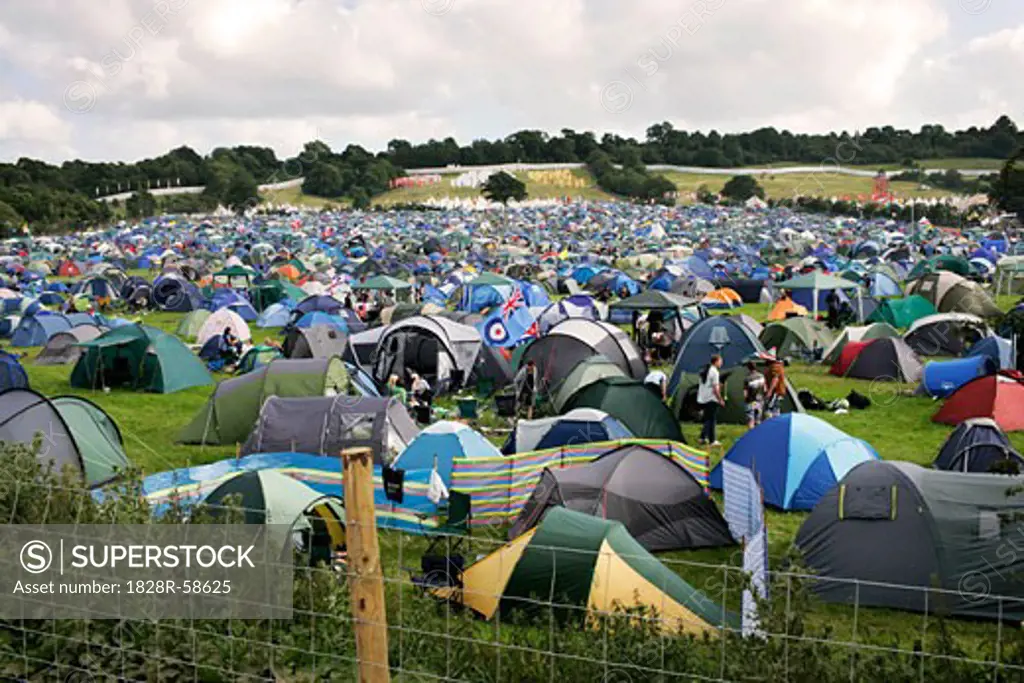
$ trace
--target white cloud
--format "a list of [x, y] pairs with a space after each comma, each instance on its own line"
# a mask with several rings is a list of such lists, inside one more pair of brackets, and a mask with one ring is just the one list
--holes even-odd
[[[337, 148], [354, 141], [378, 149], [395, 136], [415, 141], [452, 135], [464, 143], [477, 136], [497, 137], [527, 126], [555, 131], [567, 127], [641, 135], [648, 124], [669, 119], [681, 127], [738, 131], [768, 124], [806, 132], [889, 124], [912, 127], [927, 122], [982, 124], [1024, 105], [1015, 89], [1005, 87], [1020, 72], [1024, 26], [962, 41], [956, 52], [940, 53], [955, 20], [943, 11], [943, 0], [750, 0], [647, 0], [637, 3], [601, 0], [369, 0], [197, 0], [111, 0], [101, 11], [90, 0], [38, 0], [0, 6], [0, 63], [14, 66], [12, 97], [39, 102], [69, 130], [75, 152], [87, 158], [134, 159], [186, 143], [205, 153], [216, 145], [264, 144], [291, 155], [317, 130]], [[62, 147], [19, 134], [19, 146], [59, 160]]]

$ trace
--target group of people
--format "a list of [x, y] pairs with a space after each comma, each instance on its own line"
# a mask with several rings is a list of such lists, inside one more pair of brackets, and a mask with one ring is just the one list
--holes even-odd
[[401, 403], [413, 408], [419, 405], [429, 406], [432, 401], [431, 387], [428, 381], [418, 373], [412, 373], [408, 389], [402, 384], [397, 374], [390, 375], [387, 383], [388, 395], [398, 398]]
[[[780, 415], [787, 390], [784, 365], [782, 360], [775, 357], [763, 357], [766, 364], [765, 374], [759, 371], [757, 362], [753, 359], [747, 361], [743, 388], [747, 429], [752, 429], [764, 420]], [[698, 443], [714, 447], [721, 445], [717, 438], [718, 410], [726, 405], [726, 396], [720, 374], [723, 359], [716, 353], [701, 371], [697, 395], [697, 402], [701, 408], [703, 425]]]

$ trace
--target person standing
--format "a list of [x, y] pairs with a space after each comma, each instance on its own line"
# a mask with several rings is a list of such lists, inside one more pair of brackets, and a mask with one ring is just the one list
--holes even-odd
[[715, 353], [711, 358], [709, 364], [701, 371], [697, 397], [697, 401], [702, 410], [703, 425], [699, 441], [700, 444], [715, 447], [721, 445], [716, 436], [718, 409], [726, 404], [722, 395], [719, 369], [722, 364], [722, 357]]
[[748, 361], [746, 365], [747, 373], [744, 383], [744, 397], [746, 405], [746, 417], [748, 429], [753, 429], [762, 419], [764, 408], [764, 399], [766, 388], [766, 380], [763, 374], [758, 371], [754, 361]]
[[781, 413], [782, 402], [786, 394], [786, 381], [783, 360], [776, 358], [770, 363], [766, 377], [767, 385], [765, 403], [765, 418], [768, 419], [779, 416]]
[[527, 420], [532, 420], [536, 400], [537, 378], [537, 369], [534, 359], [529, 359], [524, 366], [517, 374], [514, 380], [520, 412], [525, 415]]

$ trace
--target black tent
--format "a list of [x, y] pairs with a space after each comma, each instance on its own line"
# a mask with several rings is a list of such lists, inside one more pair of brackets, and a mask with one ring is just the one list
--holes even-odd
[[1024, 535], [1024, 518], [1018, 513], [1024, 506], [1024, 477], [971, 474], [928, 469], [906, 462], [873, 460], [856, 465], [836, 487], [822, 497], [798, 532], [795, 542], [807, 567], [817, 576], [811, 587], [826, 602], [874, 606], [1021, 621], [1024, 617], [1024, 600], [1000, 596], [1024, 596], [1024, 555], [1014, 552], [1007, 539]]
[[846, 376], [852, 378], [916, 383], [921, 379], [923, 372], [923, 365], [913, 350], [901, 337], [876, 339], [863, 348], [849, 367]]
[[959, 424], [942, 446], [932, 466], [937, 469], [953, 471], [984, 473], [993, 471], [994, 466], [1002, 472], [1008, 461], [1015, 464], [1020, 472], [1024, 472], [1024, 459], [1013, 447], [1008, 438], [995, 421], [989, 418], [971, 418]]
[[606, 453], [589, 463], [564, 469], [545, 469], [530, 498], [510, 530], [509, 537], [513, 539], [540, 523], [549, 509], [558, 506], [606, 519], [622, 522], [631, 535], [648, 551], [657, 551], [724, 546], [734, 544], [726, 523], [714, 503], [688, 471], [670, 458], [641, 445], [626, 445]]

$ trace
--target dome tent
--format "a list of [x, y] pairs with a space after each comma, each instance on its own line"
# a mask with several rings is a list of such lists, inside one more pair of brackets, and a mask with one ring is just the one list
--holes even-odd
[[[1024, 619], [1024, 601], [998, 597], [1024, 595], [1024, 555], [1006, 551], [1008, 539], [1024, 534], [1024, 525], [1018, 513], [1024, 505], [1024, 478], [940, 471], [904, 462], [876, 460], [862, 463], [851, 470], [837, 486], [823, 496], [799, 530], [795, 542], [808, 568], [817, 576], [809, 586], [824, 602], [865, 605], [929, 612], [940, 606], [947, 614], [1018, 621]], [[984, 586], [984, 594], [969, 589]], [[885, 552], [865, 551], [874, 548]]]
[[[808, 510], [852, 468], [861, 462], [879, 458], [873, 448], [865, 442], [850, 436], [821, 419], [805, 414], [789, 414], [773, 418], [754, 428], [736, 441], [724, 459], [752, 470], [763, 487], [765, 502], [782, 510]], [[720, 463], [710, 473], [711, 488], [721, 489], [723, 485], [722, 467]]]
[[11, 389], [0, 393], [0, 441], [30, 443], [41, 433], [45, 445], [39, 452], [40, 458], [52, 463], [58, 470], [68, 465], [81, 474], [89, 487], [97, 487], [110, 481], [129, 467], [120, 432], [113, 420], [99, 407], [80, 397], [67, 396], [50, 399], [29, 389]]
[[387, 327], [381, 335], [373, 353], [372, 376], [379, 386], [385, 386], [390, 376], [395, 374], [403, 378], [415, 373], [427, 380], [435, 394], [443, 393], [450, 388], [461, 388], [469, 378], [483, 343], [479, 333], [475, 328], [457, 323], [441, 316], [413, 316]]
[[713, 354], [720, 354], [723, 359], [722, 369], [727, 369], [740, 365], [748, 358], [757, 353], [765, 351], [764, 347], [751, 330], [739, 320], [726, 316], [713, 316], [700, 321], [690, 328], [682, 339], [668, 387], [670, 394], [674, 394], [684, 373], [699, 373], [708, 362]]
[[561, 507], [604, 519], [619, 521], [644, 549], [652, 552], [724, 546], [734, 543], [726, 523], [714, 503], [690, 473], [676, 462], [655, 451], [640, 445], [625, 445], [605, 453], [588, 463], [560, 469], [544, 468], [530, 498], [508, 532], [514, 539], [537, 525], [552, 508]]
[[243, 343], [251, 341], [252, 336], [247, 323], [240, 315], [228, 308], [220, 308], [206, 318], [196, 335], [196, 341], [202, 347], [212, 338], [222, 335], [225, 329], [230, 329], [233, 335]]
[[759, 339], [765, 348], [776, 349], [776, 355], [780, 357], [787, 356], [810, 356], [816, 351], [822, 352], [834, 342], [831, 331], [822, 323], [803, 317], [794, 317], [770, 324], [759, 334]]
[[447, 487], [451, 485], [451, 475], [454, 457], [485, 458], [501, 457], [501, 452], [482, 435], [466, 425], [454, 422], [440, 421], [419, 432], [392, 464], [393, 468], [407, 470], [425, 470], [436, 469]]
[[102, 334], [104, 330], [94, 325], [80, 325], [64, 332], [58, 332], [51, 337], [33, 362], [37, 365], [54, 365], [69, 364], [77, 361], [83, 351], [79, 344], [96, 338]]
[[286, 334], [283, 346], [284, 355], [289, 358], [301, 359], [306, 358], [321, 358], [336, 355], [342, 357], [349, 337], [331, 325], [315, 325], [307, 328], [297, 327], [290, 328]]
[[566, 405], [573, 395], [590, 384], [604, 378], [611, 377], [628, 379], [624, 371], [617, 365], [602, 355], [596, 355], [581, 361], [575, 365], [564, 380], [550, 396], [553, 406], [558, 413], [563, 413]]
[[955, 471], [983, 473], [992, 471], [993, 466], [1012, 461], [1019, 467], [1018, 472], [1024, 472], [1024, 459], [1013, 447], [1005, 434], [994, 420], [987, 418], [973, 418], [963, 422], [955, 428], [941, 448], [931, 467], [937, 469]]
[[16, 356], [5, 351], [0, 350], [0, 391], [11, 389], [29, 388], [29, 377]]
[[846, 345], [838, 358], [829, 370], [831, 375], [862, 379], [903, 382], [916, 384], [920, 380], [923, 373], [923, 365], [918, 357], [902, 338], [880, 338], [864, 342], [852, 342]]
[[993, 419], [1004, 432], [1024, 430], [1024, 376], [1015, 371], [1001, 371], [996, 374], [977, 378], [960, 387], [953, 395], [949, 397], [932, 418], [933, 422], [955, 425], [972, 418], [985, 417]]
[[68, 320], [63, 314], [42, 311], [35, 314], [22, 317], [18, 325], [11, 334], [11, 345], [17, 347], [42, 346], [56, 333], [70, 330], [72, 326]]
[[344, 363], [335, 356], [321, 359], [290, 360], [278, 359], [249, 373], [220, 382], [204, 407], [180, 433], [178, 441], [185, 444], [216, 445], [238, 443], [245, 440], [256, 422], [262, 405], [270, 396], [293, 397], [328, 396], [350, 393], [349, 377]]
[[186, 340], [192, 342], [196, 341], [199, 333], [206, 321], [212, 314], [209, 310], [200, 308], [189, 312], [181, 319], [175, 331], [176, 334]]
[[506, 455], [549, 449], [565, 445], [610, 441], [632, 437], [633, 435], [620, 421], [599, 410], [581, 408], [557, 417], [529, 420], [519, 420], [500, 451]]
[[645, 386], [643, 382], [621, 377], [605, 377], [589, 384], [573, 394], [563, 407], [569, 411], [579, 408], [592, 408], [614, 416], [638, 438], [667, 440], [685, 443], [679, 424], [667, 406]]
[[825, 352], [822, 361], [830, 365], [836, 362], [846, 345], [851, 342], [864, 342], [879, 338], [900, 337], [900, 332], [887, 323], [873, 323], [865, 326], [848, 326]]
[[922, 356], [961, 356], [977, 342], [991, 334], [983, 319], [970, 314], [958, 313], [941, 313], [918, 319], [911, 325], [904, 338], [913, 350]]

